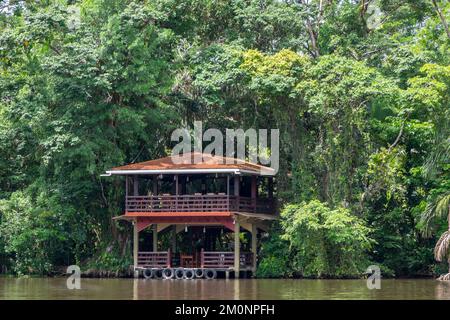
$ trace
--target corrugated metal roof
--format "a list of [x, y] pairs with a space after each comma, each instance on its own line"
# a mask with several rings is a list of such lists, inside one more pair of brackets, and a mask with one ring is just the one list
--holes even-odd
[[136, 163], [126, 165], [112, 168], [108, 173], [113, 174], [125, 174], [128, 172], [135, 174], [139, 171], [144, 171], [150, 173], [154, 172], [155, 173], [175, 173], [178, 171], [182, 171], [179, 173], [201, 173], [228, 172], [243, 173], [261, 175], [273, 175], [274, 171], [272, 168], [249, 162], [239, 159], [227, 157], [215, 156], [209, 154], [194, 152], [178, 156], [169, 156], [158, 159]]

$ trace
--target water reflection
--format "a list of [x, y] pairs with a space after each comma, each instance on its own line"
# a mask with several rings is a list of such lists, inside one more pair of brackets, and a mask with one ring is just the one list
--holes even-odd
[[435, 295], [436, 299], [449, 299], [450, 295], [450, 281], [438, 281], [438, 283], [435, 288]]
[[365, 280], [302, 280], [246, 279], [236, 280], [232, 279], [204, 280], [155, 280], [133, 279], [82, 279], [80, 290], [67, 290], [65, 278], [10, 278], [0, 277], [0, 299], [133, 299], [137, 300], [150, 299], [248, 299], [256, 300], [263, 299], [450, 299], [450, 282], [438, 281], [431, 279], [397, 280], [382, 280], [380, 290], [368, 290]]

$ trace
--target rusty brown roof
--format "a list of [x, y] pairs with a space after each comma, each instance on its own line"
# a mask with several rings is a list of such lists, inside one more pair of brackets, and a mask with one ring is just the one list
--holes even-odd
[[[204, 170], [208, 172], [218, 171], [230, 169], [250, 174], [263, 174], [270, 175], [275, 171], [271, 168], [239, 159], [212, 155], [203, 153], [194, 152], [190, 153], [187, 153], [179, 157], [175, 157], [169, 156], [158, 159], [125, 165], [112, 168], [108, 173], [116, 174], [122, 171], [156, 171], [161, 174], [165, 171], [173, 171], [194, 170], [200, 173]], [[195, 161], [197, 159], [202, 159], [201, 162]]]

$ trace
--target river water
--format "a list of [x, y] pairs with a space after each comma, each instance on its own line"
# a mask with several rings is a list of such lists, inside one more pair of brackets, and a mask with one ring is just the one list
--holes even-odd
[[0, 299], [168, 299], [172, 300], [183, 299], [450, 299], [450, 281], [437, 281], [433, 279], [403, 279], [399, 280], [385, 279], [381, 280], [381, 289], [368, 289], [365, 280], [324, 280], [262, 279], [175, 280], [115, 279], [81, 279], [81, 289], [67, 290], [66, 278], [20, 278], [0, 277]]

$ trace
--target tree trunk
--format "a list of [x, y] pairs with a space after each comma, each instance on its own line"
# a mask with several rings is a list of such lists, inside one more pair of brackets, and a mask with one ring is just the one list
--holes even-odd
[[442, 12], [437, 3], [436, 0], [432, 0], [432, 3], [438, 15], [441, 22], [442, 23], [445, 30], [448, 38], [450, 39], [450, 32], [448, 24], [445, 17]]

